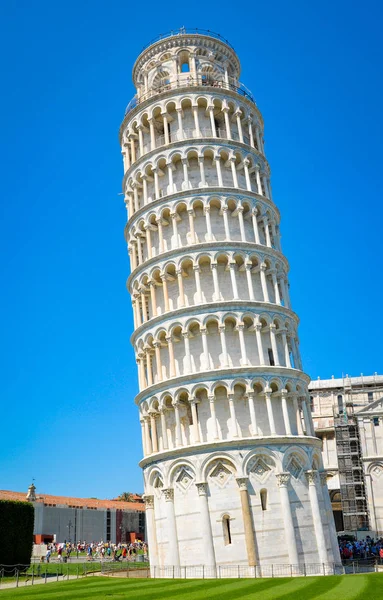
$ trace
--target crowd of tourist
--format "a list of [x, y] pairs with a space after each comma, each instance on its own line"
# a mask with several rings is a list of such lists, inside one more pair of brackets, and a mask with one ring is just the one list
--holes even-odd
[[365, 539], [352, 541], [349, 539], [340, 538], [339, 543], [341, 558], [346, 560], [369, 559], [383, 559], [383, 538], [375, 539], [367, 535]]
[[87, 561], [97, 560], [101, 561], [105, 559], [115, 561], [130, 560], [134, 560], [137, 554], [147, 554], [147, 543], [138, 540], [131, 543], [125, 543], [114, 544], [110, 542], [105, 543], [102, 541], [98, 542], [78, 542], [77, 544], [68, 542], [60, 543], [52, 543], [48, 544], [46, 555], [42, 559], [49, 563], [51, 559], [55, 558], [60, 562], [67, 562], [71, 557], [85, 554]]

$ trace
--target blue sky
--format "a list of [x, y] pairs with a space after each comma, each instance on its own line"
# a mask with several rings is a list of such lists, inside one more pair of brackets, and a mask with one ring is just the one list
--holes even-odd
[[181, 26], [211, 29], [231, 40], [242, 62], [242, 81], [252, 90], [265, 119], [266, 151], [273, 171], [273, 195], [282, 215], [283, 248], [289, 260], [292, 303], [301, 320], [300, 337], [304, 368], [313, 378], [383, 372], [381, 345], [382, 323], [379, 314], [383, 284], [381, 264], [382, 81], [381, 2], [369, 0], [362, 3], [339, 0], [252, 3], [233, 9], [232, 3], [195, 2], [160, 11], [159, 4], [123, 2], [119, 0], [83, 2], [2, 1], [0, 6], [1, 96], [1, 206], [0, 233], [2, 293], [0, 297], [1, 315], [2, 448], [0, 458], [0, 489], [26, 490], [33, 476], [39, 492], [85, 496], [112, 497], [125, 490], [142, 491], [141, 473], [137, 465], [141, 455], [140, 427], [133, 399], [137, 389], [135, 361], [129, 340], [132, 329], [131, 305], [125, 286], [129, 265], [123, 234], [126, 215], [121, 193], [122, 164], [117, 132], [127, 103], [134, 94], [131, 78], [132, 66], [143, 45], [159, 34]]

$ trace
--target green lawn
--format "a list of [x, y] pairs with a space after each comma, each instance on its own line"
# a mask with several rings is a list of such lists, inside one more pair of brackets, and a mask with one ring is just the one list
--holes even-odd
[[[45, 578], [45, 572], [48, 578], [57, 577], [58, 574], [60, 580], [68, 576], [82, 576], [86, 574], [101, 571], [101, 563], [93, 561], [81, 563], [48, 563], [34, 564], [25, 572], [19, 574], [19, 581], [21, 586], [25, 585], [25, 579], [31, 579], [33, 573], [35, 579]], [[112, 562], [104, 562], [108, 571], [117, 571], [121, 570], [126, 571], [127, 566], [127, 562]], [[149, 563], [129, 563], [129, 570], [147, 568]], [[1, 579], [4, 584], [15, 581], [16, 577], [5, 577]]]
[[381, 597], [383, 593], [383, 574], [374, 574], [322, 577], [261, 579], [255, 580], [246, 579], [206, 580], [134, 580], [98, 577], [93, 577], [81, 580], [38, 585], [31, 587], [0, 591], [0, 600], [24, 598], [48, 600], [99, 600], [103, 599], [120, 600], [162, 600], [234, 600], [238, 599], [255, 600], [301, 600], [317, 598], [321, 600], [355, 600]]

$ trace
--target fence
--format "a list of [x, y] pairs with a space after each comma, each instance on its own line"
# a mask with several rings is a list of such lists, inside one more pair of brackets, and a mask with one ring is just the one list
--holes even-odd
[[93, 575], [97, 573], [106, 576], [113, 576], [131, 578], [196, 579], [224, 579], [298, 577], [353, 574], [373, 572], [383, 570], [382, 560], [376, 559], [363, 559], [354, 561], [346, 561], [342, 564], [334, 563], [306, 563], [297, 565], [291, 564], [274, 564], [251, 567], [244, 565], [219, 565], [215, 567], [202, 565], [186, 566], [166, 566], [162, 567], [155, 565], [150, 566], [139, 562], [99, 562], [62, 564], [0, 565], [0, 590], [3, 585], [11, 584], [15, 587], [33, 585], [37, 583], [47, 583], [53, 581], [63, 581], [76, 579]]
[[292, 564], [274, 564], [252, 567], [244, 565], [219, 565], [215, 567], [202, 565], [192, 566], [170, 566], [162, 567], [152, 565], [151, 570], [151, 578], [204, 579], [245, 578], [263, 578], [313, 576], [324, 575], [343, 575], [345, 572], [343, 565], [334, 563], [309, 563], [296, 565]]

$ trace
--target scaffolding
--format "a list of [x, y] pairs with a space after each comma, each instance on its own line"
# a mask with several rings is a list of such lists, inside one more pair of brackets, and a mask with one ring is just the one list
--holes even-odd
[[369, 530], [369, 520], [365, 478], [363, 469], [361, 444], [357, 417], [355, 417], [351, 391], [351, 397], [343, 409], [339, 406], [334, 408], [334, 421], [336, 446], [338, 462], [341, 500], [344, 526], [345, 531]]

